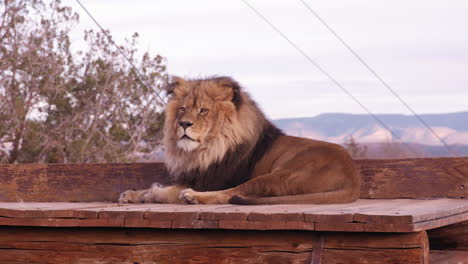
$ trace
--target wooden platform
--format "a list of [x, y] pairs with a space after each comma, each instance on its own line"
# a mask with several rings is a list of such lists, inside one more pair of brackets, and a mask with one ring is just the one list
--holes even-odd
[[123, 190], [148, 188], [155, 181], [164, 182], [167, 175], [163, 164], [36, 164], [0, 165], [0, 263], [126, 263], [130, 264], [219, 263], [283, 263], [299, 264], [362, 263], [447, 264], [468, 263], [468, 158], [436, 158], [432, 159], [356, 160], [363, 179], [360, 200], [350, 204], [332, 205], [279, 205], [271, 206], [132, 204], [120, 205], [114, 202]]
[[468, 199], [432, 199], [428, 200], [408, 199], [361, 199], [353, 203], [344, 205], [280, 205], [258, 206], [212, 205], [127, 204], [123, 205], [112, 203], [0, 203], [0, 225], [21, 226], [78, 227], [138, 227], [184, 229], [201, 229], [276, 230], [344, 231], [361, 232], [413, 232], [431, 229], [468, 220]]

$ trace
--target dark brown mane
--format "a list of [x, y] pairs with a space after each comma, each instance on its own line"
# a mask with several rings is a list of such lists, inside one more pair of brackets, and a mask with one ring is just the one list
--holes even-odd
[[221, 190], [234, 187], [249, 180], [256, 164], [263, 156], [279, 136], [284, 135], [282, 131], [267, 121], [258, 141], [254, 147], [244, 144], [240, 144], [233, 150], [227, 152], [221, 161], [211, 164], [206, 171], [192, 170], [178, 175], [172, 183], [186, 186], [198, 191], [210, 191]]

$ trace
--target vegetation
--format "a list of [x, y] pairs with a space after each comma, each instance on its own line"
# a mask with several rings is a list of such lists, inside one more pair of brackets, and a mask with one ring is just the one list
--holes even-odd
[[368, 143], [358, 143], [351, 135], [343, 144], [343, 145], [354, 159], [388, 159], [411, 158], [418, 158], [430, 156], [419, 146], [421, 145], [408, 143], [390, 142]]
[[119, 47], [143, 76], [142, 81], [138, 73], [124, 58], [114, 46], [112, 41], [104, 34], [90, 30], [84, 33], [85, 50], [77, 51], [71, 48], [70, 30], [79, 20], [78, 15], [58, 1], [52, 1], [47, 5], [41, 0], [6, 0], [0, 2], [0, 162], [6, 163], [53, 162], [120, 162], [131, 161], [136, 153], [149, 151], [159, 144], [163, 119], [161, 110], [164, 103], [159, 95], [167, 78], [164, 58], [159, 55], [151, 56], [147, 52], [140, 56], [136, 48], [138, 33], [133, 36]]
[[353, 136], [351, 136], [344, 142], [343, 146], [347, 149], [350, 154], [352, 158], [356, 159], [360, 159], [367, 158], [368, 150], [367, 146], [360, 144], [356, 142]]

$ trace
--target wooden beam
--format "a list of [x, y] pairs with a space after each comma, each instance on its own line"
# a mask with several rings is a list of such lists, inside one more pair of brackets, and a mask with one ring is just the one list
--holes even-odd
[[[0, 263], [160, 263], [211, 263], [311, 263], [314, 246], [321, 244], [317, 232], [276, 231], [258, 231], [176, 230], [129, 228], [110, 228], [106, 229], [92, 228], [48, 228], [18, 227], [0, 227]], [[381, 233], [366, 234], [362, 233], [344, 233], [322, 232], [323, 248], [320, 256], [322, 264], [345, 263], [402, 263], [411, 264], [428, 263], [427, 237], [425, 232], [409, 233], [405, 234]]]
[[445, 250], [464, 251], [468, 253], [468, 220], [463, 222], [459, 223], [438, 228], [430, 230], [428, 230], [428, 235], [430, 239], [430, 245], [431, 249], [438, 250]]
[[[128, 164], [24, 164], [0, 165], [0, 201], [7, 202], [32, 201], [37, 202], [63, 202], [76, 201], [80, 202], [99, 201], [116, 201], [120, 193], [129, 189], [140, 189], [147, 188], [154, 182], [160, 182], [164, 183], [168, 181], [168, 176], [163, 163], [132, 163]], [[468, 197], [468, 158], [432, 158], [428, 159], [371, 160], [360, 160], [356, 161], [363, 177], [363, 182], [361, 190], [361, 198], [405, 198], [428, 197]]]
[[468, 197], [468, 158], [423, 158], [419, 159], [405, 159], [383, 160], [359, 160], [355, 162], [360, 166], [362, 178], [361, 198], [408, 198], [431, 197]]
[[467, 264], [468, 262], [468, 251], [463, 251], [443, 250], [431, 250], [430, 253], [430, 263], [433, 264]]
[[300, 205], [272, 205], [250, 206], [226, 205], [185, 205], [163, 204], [145, 204], [89, 203], [32, 203], [0, 202], [0, 225], [11, 226], [25, 226], [76, 227], [84, 226], [105, 227], [142, 227], [184, 229], [233, 229], [256, 230], [298, 230], [366, 232], [410, 232], [427, 230], [468, 220], [468, 199], [361, 199], [350, 204]]
[[0, 165], [0, 201], [11, 202], [31, 201], [32, 202], [80, 202], [103, 201], [116, 201], [120, 193], [129, 189], [139, 189], [148, 188], [154, 182], [163, 182], [167, 179], [164, 165], [160, 163], [142, 163], [114, 164], [110, 163], [108, 164], [32, 164]]

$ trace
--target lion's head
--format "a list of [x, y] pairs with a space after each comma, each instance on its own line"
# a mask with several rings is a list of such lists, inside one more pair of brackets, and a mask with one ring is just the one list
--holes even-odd
[[173, 77], [174, 82], [168, 89], [170, 96], [166, 109], [166, 115], [164, 129], [164, 145], [166, 149], [166, 164], [173, 174], [178, 174], [192, 170], [206, 170], [210, 165], [223, 159], [227, 152], [234, 149], [241, 144], [253, 147], [264, 127], [266, 120], [263, 114], [236, 81], [228, 77], [215, 77], [211, 78], [186, 80], [178, 77]]

